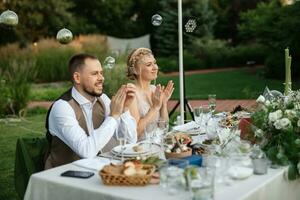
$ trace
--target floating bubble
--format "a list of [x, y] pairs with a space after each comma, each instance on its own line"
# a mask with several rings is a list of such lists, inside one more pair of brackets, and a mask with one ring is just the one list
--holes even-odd
[[10, 10], [7, 10], [3, 12], [0, 16], [0, 24], [3, 24], [9, 26], [16, 26], [18, 23], [18, 15], [14, 12]]
[[189, 19], [185, 25], [186, 32], [193, 32], [197, 26], [197, 24], [195, 19]]
[[161, 16], [158, 14], [154, 14], [156, 15], [153, 15], [151, 19], [152, 25], [156, 26], [160, 26], [163, 20]]
[[114, 68], [115, 64], [115, 58], [114, 58], [110, 56], [109, 56], [105, 58], [104, 63], [104, 68], [109, 69], [110, 69]]
[[56, 37], [58, 41], [62, 44], [67, 44], [71, 42], [73, 38], [73, 35], [71, 31], [65, 28], [64, 28], [60, 30], [59, 30]]

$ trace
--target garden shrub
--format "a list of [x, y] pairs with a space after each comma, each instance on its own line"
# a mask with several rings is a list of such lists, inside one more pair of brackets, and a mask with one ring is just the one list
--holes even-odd
[[159, 71], [164, 72], [169, 72], [176, 71], [180, 70], [178, 68], [178, 58], [176, 57], [158, 57], [157, 59], [157, 63], [159, 67]]

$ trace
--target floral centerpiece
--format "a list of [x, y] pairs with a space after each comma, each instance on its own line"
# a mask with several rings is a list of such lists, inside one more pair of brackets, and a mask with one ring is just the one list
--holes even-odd
[[258, 106], [256, 110], [251, 117], [254, 127], [254, 134], [257, 142], [274, 165], [289, 165], [288, 176], [290, 180], [296, 179], [300, 177], [300, 90], [297, 91], [290, 91], [286, 96], [268, 97], [260, 95], [257, 100]]

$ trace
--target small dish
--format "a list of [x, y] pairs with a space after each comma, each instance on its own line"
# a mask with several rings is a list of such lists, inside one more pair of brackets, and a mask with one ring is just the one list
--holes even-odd
[[186, 151], [179, 153], [173, 152], [167, 153], [169, 152], [165, 152], [165, 156], [167, 159], [172, 158], [184, 158], [192, 155], [192, 150], [189, 146]]

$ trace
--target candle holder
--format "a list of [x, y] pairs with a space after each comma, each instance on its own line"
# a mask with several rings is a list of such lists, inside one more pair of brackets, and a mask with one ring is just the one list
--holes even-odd
[[264, 158], [258, 158], [256, 159], [252, 159], [253, 167], [253, 173], [259, 175], [267, 174], [268, 168], [268, 159]]
[[268, 169], [269, 162], [265, 154], [259, 147], [260, 146], [254, 146], [252, 152], [250, 156], [252, 160], [253, 166], [253, 173], [255, 174], [262, 175], [267, 173]]

